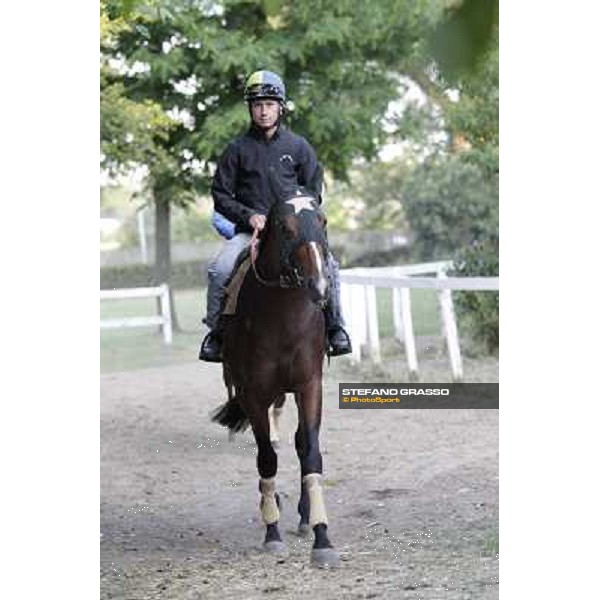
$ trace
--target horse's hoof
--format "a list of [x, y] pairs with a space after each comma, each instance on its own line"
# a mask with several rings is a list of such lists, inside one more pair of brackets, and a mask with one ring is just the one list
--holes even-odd
[[311, 565], [321, 568], [337, 568], [340, 564], [340, 555], [334, 548], [313, 548], [311, 552]]
[[303, 537], [307, 537], [310, 533], [310, 528], [309, 524], [304, 523], [300, 523], [298, 526], [297, 532], [298, 536]]
[[263, 543], [263, 550], [268, 553], [273, 554], [282, 555], [287, 554], [287, 549], [285, 543], [281, 541], [274, 540], [267, 542]]

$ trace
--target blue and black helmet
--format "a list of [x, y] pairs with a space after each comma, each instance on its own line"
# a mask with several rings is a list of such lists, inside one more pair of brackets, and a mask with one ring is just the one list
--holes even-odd
[[248, 102], [255, 100], [268, 98], [278, 100], [281, 104], [285, 103], [285, 86], [282, 80], [276, 73], [265, 70], [261, 70], [253, 73], [248, 77], [244, 90], [244, 100]]

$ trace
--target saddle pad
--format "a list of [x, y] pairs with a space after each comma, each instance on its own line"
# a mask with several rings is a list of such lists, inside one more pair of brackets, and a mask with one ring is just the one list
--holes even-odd
[[225, 290], [226, 298], [227, 298], [223, 312], [224, 315], [231, 315], [235, 314], [237, 303], [238, 294], [247, 272], [251, 265], [251, 257], [248, 255], [240, 264]]

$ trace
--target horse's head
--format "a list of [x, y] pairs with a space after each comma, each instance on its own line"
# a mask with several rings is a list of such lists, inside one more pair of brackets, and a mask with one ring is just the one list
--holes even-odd
[[280, 277], [281, 286], [290, 287], [306, 287], [313, 302], [322, 306], [327, 301], [329, 292], [329, 276], [327, 265], [328, 248], [326, 234], [326, 217], [320, 208], [314, 195], [300, 187], [290, 192], [283, 194], [278, 202], [273, 205], [268, 218], [268, 228], [276, 240], [279, 249]]

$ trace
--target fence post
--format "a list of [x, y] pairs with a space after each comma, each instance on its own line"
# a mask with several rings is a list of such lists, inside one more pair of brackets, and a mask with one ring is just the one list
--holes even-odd
[[374, 363], [381, 363], [380, 344], [378, 324], [376, 289], [372, 284], [364, 287], [365, 288], [367, 323], [367, 335], [370, 352], [371, 357]]
[[416, 347], [412, 323], [410, 288], [406, 287], [400, 288], [401, 308], [401, 314], [404, 332], [404, 341], [409, 371], [409, 378], [412, 382], [418, 380], [418, 368]]
[[[460, 382], [463, 378], [463, 372], [459, 341], [451, 290], [449, 289], [440, 289], [438, 295], [439, 303], [441, 314], [444, 334], [446, 338], [447, 345], [451, 366], [453, 378], [454, 382]], [[446, 272], [438, 271], [438, 278], [443, 279], [447, 278]]]
[[164, 321], [162, 325], [164, 340], [166, 344], [172, 344], [172, 324], [170, 303], [169, 286], [164, 283], [161, 286], [161, 315], [163, 317]]
[[[445, 338], [451, 366], [453, 381], [463, 381], [463, 368], [452, 294], [452, 290], [499, 290], [499, 277], [477, 277], [471, 278], [449, 277], [446, 272], [452, 265], [452, 261], [440, 261], [416, 265], [410, 265], [369, 269], [342, 270], [340, 273], [342, 285], [342, 305], [348, 314], [349, 327], [353, 342], [352, 360], [360, 361], [362, 343], [368, 343], [377, 363], [381, 360], [379, 334], [377, 322], [376, 287], [391, 288], [393, 291], [392, 301], [395, 336], [404, 344], [410, 380], [418, 380], [418, 368], [416, 346], [412, 321], [410, 291], [412, 287], [422, 289], [437, 289], [443, 330], [442, 334]], [[412, 276], [430, 273], [437, 274], [438, 278]], [[450, 280], [442, 283], [440, 279]]]
[[361, 355], [360, 352], [360, 330], [359, 323], [361, 316], [357, 309], [355, 296], [358, 288], [360, 292], [360, 286], [346, 283], [342, 281], [340, 284], [340, 297], [342, 313], [345, 317], [350, 336], [353, 341], [352, 348], [352, 359], [357, 362], [360, 362]]
[[405, 338], [403, 325], [402, 320], [401, 307], [402, 303], [400, 291], [398, 288], [392, 288], [392, 300], [393, 320], [396, 339], [401, 342], [404, 342]]
[[140, 246], [141, 259], [144, 264], [148, 264], [148, 255], [146, 234], [145, 221], [145, 208], [140, 208], [137, 212], [138, 234]]
[[355, 361], [360, 362], [362, 354], [362, 345], [366, 342], [367, 336], [366, 329], [367, 325], [365, 317], [366, 310], [365, 299], [365, 287], [361, 284], [352, 284], [351, 289], [353, 333], [353, 349], [352, 356]]

